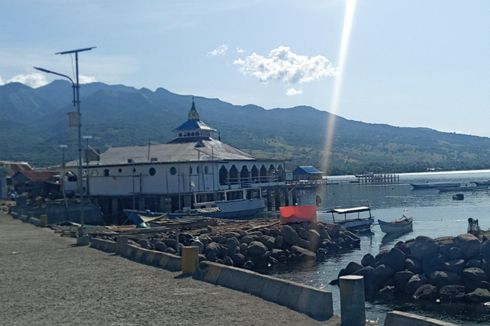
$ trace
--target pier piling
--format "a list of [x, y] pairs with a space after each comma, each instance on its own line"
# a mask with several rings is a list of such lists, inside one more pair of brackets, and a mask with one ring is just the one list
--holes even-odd
[[199, 252], [199, 248], [196, 246], [186, 246], [182, 247], [182, 273], [185, 274], [194, 274], [197, 270], [199, 263], [199, 257], [198, 259]]
[[365, 326], [365, 307], [364, 284], [364, 276], [350, 275], [340, 277], [340, 283], [341, 315], [341, 326]]

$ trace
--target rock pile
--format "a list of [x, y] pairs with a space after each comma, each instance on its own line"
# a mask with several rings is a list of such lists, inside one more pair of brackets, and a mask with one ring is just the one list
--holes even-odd
[[197, 235], [186, 233], [180, 233], [178, 242], [176, 233], [155, 236], [151, 238], [136, 241], [141, 247], [177, 254], [181, 246], [195, 245], [199, 247], [200, 253], [200, 260], [206, 260], [249, 269], [264, 269], [280, 263], [310, 261], [323, 259], [329, 255], [342, 251], [359, 247], [360, 240], [357, 236], [336, 225], [320, 223], [298, 223], [285, 225], [277, 224], [256, 230], [245, 231], [240, 229], [224, 232], [214, 232], [211, 227], [211, 231]]
[[462, 234], [456, 237], [445, 237], [434, 239], [424, 236], [420, 236], [413, 240], [398, 243], [390, 250], [384, 250], [374, 257], [370, 253], [364, 256], [360, 264], [352, 262], [339, 272], [339, 276], [351, 274], [364, 276], [365, 292], [367, 300], [390, 301], [394, 299], [412, 300], [419, 301], [462, 302], [473, 303], [490, 301], [490, 241], [481, 241], [472, 234]]

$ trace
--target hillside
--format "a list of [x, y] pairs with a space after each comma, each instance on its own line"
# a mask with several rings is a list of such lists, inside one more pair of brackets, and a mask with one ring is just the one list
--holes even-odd
[[[402, 128], [379, 124], [369, 124], [337, 117], [331, 169], [331, 174], [356, 173], [370, 171], [378, 172], [425, 171], [428, 167], [448, 170], [461, 169], [478, 169], [490, 167], [490, 138], [440, 132], [425, 128]], [[290, 160], [289, 166], [300, 164], [311, 164], [318, 165], [324, 143], [327, 120], [333, 116], [329, 113], [305, 106], [289, 108], [266, 109], [253, 105], [238, 106], [215, 99], [196, 97], [196, 105], [203, 120], [220, 131], [221, 140], [257, 155]], [[123, 86], [93, 83], [81, 86], [83, 135], [92, 135], [91, 146], [104, 149], [110, 146], [116, 146], [166, 142], [173, 138], [172, 129], [185, 120], [191, 103], [191, 96], [174, 94], [162, 88], [153, 91]], [[59, 164], [61, 156], [58, 143], [70, 144], [67, 159], [75, 158], [76, 132], [67, 127], [66, 112], [72, 110], [70, 85], [63, 81], [55, 81], [43, 87], [34, 89], [18, 83], [7, 84], [0, 87], [0, 160], [27, 160], [36, 165]]]

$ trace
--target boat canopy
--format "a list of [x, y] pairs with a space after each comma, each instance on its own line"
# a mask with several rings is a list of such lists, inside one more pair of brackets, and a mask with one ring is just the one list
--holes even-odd
[[361, 207], [345, 208], [337, 208], [329, 210], [328, 213], [346, 214], [351, 213], [357, 213], [366, 211], [370, 211], [370, 207], [364, 206], [359, 206]]

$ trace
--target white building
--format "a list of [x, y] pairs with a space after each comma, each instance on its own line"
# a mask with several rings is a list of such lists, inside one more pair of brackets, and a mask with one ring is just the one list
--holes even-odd
[[[175, 129], [176, 138], [165, 144], [144, 146], [114, 147], [101, 154], [98, 161], [89, 162], [86, 174], [89, 177], [84, 180], [89, 196], [96, 199], [106, 212], [114, 214], [124, 208], [150, 209], [154, 210], [173, 211], [187, 207], [192, 207], [197, 202], [239, 198], [243, 196], [252, 197], [263, 196], [271, 196], [270, 189], [275, 189], [274, 197], [281, 193], [281, 198], [286, 197], [284, 161], [258, 159], [247, 153], [224, 143], [212, 137], [217, 131], [201, 121], [193, 100], [187, 121]], [[76, 174], [75, 162], [71, 163], [72, 172]]]

